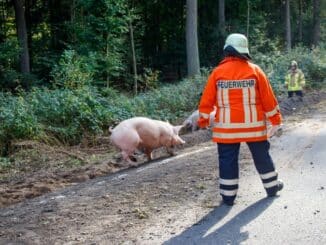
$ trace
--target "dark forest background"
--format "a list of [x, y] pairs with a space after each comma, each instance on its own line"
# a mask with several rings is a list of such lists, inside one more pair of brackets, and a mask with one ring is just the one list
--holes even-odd
[[[79, 86], [74, 83], [88, 83], [98, 86], [108, 86], [124, 90], [133, 90], [135, 83], [135, 66], [139, 85], [138, 90], [144, 90], [148, 87], [155, 86], [156, 81], [165, 82], [179, 81], [187, 75], [186, 22], [187, 1], [162, 0], [164, 1], [125, 0], [0, 0], [0, 52], [1, 70], [0, 85], [3, 90], [12, 90], [20, 86], [25, 89], [37, 85], [53, 86], [58, 85]], [[228, 33], [237, 32], [248, 35], [251, 53], [267, 53], [273, 51], [283, 52], [299, 45], [306, 47], [318, 46], [325, 37], [325, 7], [318, 0], [280, 1], [246, 0], [239, 1], [197, 0], [197, 30], [200, 67], [213, 67], [220, 60], [225, 39]]]
[[34, 139], [52, 143], [56, 142], [74, 144], [80, 142], [85, 135], [102, 133], [111, 125], [129, 117], [140, 115], [161, 119], [174, 121], [196, 108], [202, 87], [211, 68], [217, 65], [221, 59], [224, 42], [227, 35], [234, 32], [246, 34], [249, 40], [249, 48], [254, 61], [264, 69], [277, 93], [284, 93], [283, 82], [285, 73], [291, 60], [297, 60], [307, 79], [307, 89], [325, 86], [326, 66], [326, 10], [325, 1], [317, 0], [240, 0], [189, 0], [185, 1], [165, 0], [9, 0], [0, 0], [0, 107], [0, 146], [3, 154], [7, 154], [13, 141], [19, 139]]

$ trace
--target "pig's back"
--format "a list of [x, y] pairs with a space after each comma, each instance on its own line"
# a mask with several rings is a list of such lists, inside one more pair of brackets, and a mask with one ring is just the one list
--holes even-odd
[[140, 117], [136, 118], [133, 118], [133, 122], [135, 122], [136, 130], [138, 133], [141, 140], [141, 144], [143, 147], [152, 148], [156, 148], [167, 144], [167, 142], [170, 142], [173, 134], [173, 129], [171, 125], [169, 123], [157, 120], [156, 120]]
[[118, 124], [112, 131], [112, 135], [122, 132], [125, 134], [127, 134], [134, 130], [136, 130], [139, 134], [139, 131], [152, 132], [157, 132], [159, 128], [159, 124], [155, 122], [155, 120], [143, 117], [135, 117], [123, 121]]
[[141, 139], [142, 143], [143, 146], [148, 147], [153, 147], [153, 148], [161, 146], [162, 139], [164, 139], [168, 137], [172, 134], [172, 128], [168, 126], [169, 124], [165, 122], [146, 118], [140, 118], [135, 118], [136, 126], [136, 130], [138, 133]]

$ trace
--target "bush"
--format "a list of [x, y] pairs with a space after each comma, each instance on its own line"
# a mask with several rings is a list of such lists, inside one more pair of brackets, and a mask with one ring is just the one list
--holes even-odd
[[1, 43], [0, 44], [0, 87], [8, 90], [12, 90], [19, 86], [20, 86], [21, 82], [22, 75], [14, 68], [18, 66], [18, 60], [20, 48], [19, 47], [18, 41], [15, 39], [10, 39], [5, 42]]
[[84, 88], [73, 90], [56, 90], [52, 91], [46, 90], [35, 90], [27, 96], [28, 100], [30, 103], [38, 120], [43, 126], [46, 133], [59, 139], [60, 141], [71, 144], [78, 143], [86, 132], [92, 134], [101, 133], [105, 122], [111, 120], [110, 112], [106, 109], [108, 105], [107, 101], [102, 98], [96, 90], [90, 87], [84, 87]]
[[37, 119], [29, 103], [22, 96], [14, 97], [9, 94], [1, 94], [0, 117], [0, 150], [3, 156], [8, 153], [11, 142], [16, 139], [35, 139], [39, 138], [42, 134], [42, 128]]
[[279, 93], [285, 92], [284, 83], [284, 78], [287, 71], [289, 67], [291, 60], [296, 60], [300, 69], [302, 70], [305, 75], [307, 88], [318, 88], [322, 87], [326, 85], [325, 79], [326, 75], [326, 48], [323, 44], [322, 46], [312, 49], [313, 50], [303, 47], [296, 47], [290, 52], [286, 54], [279, 52], [274, 52], [266, 54], [259, 53], [253, 54], [254, 62], [261, 66], [269, 78], [272, 85], [278, 94]]
[[[75, 78], [82, 79], [80, 83], [70, 83], [64, 88], [51, 90], [38, 88], [28, 92], [21, 92], [17, 97], [7, 93], [0, 93], [0, 150], [4, 156], [8, 152], [12, 140], [33, 139], [51, 142], [61, 142], [67, 144], [78, 144], [85, 135], [93, 135], [100, 134], [105, 130], [123, 120], [136, 116], [142, 116], [162, 120], [167, 120], [174, 124], [181, 118], [185, 117], [189, 112], [196, 109], [209, 72], [208, 70], [202, 70], [202, 75], [191, 79], [185, 79], [178, 83], [166, 85], [159, 88], [152, 87], [150, 92], [142, 93], [135, 97], [119, 92], [112, 88], [99, 88], [88, 86], [88, 80], [83, 80], [86, 76], [77, 74]], [[324, 47], [312, 50], [299, 47], [286, 55], [276, 52], [266, 55], [259, 53], [253, 55], [257, 64], [261, 66], [268, 76], [273, 86], [278, 92], [282, 92], [284, 76], [292, 59], [297, 60], [306, 77], [308, 86], [313, 87], [325, 85], [326, 69], [326, 52]], [[68, 72], [81, 70], [74, 70], [72, 65], [69, 69], [68, 66], [60, 78], [62, 82], [73, 78], [74, 76]]]
[[60, 60], [59, 59], [59, 64], [55, 65], [53, 71], [52, 69], [51, 75], [53, 78], [55, 85], [69, 89], [77, 89], [87, 85], [91, 84], [93, 77], [93, 67], [87, 58], [79, 55], [73, 50], [65, 50]]
[[159, 78], [160, 72], [156, 70], [154, 72], [152, 69], [148, 68], [144, 68], [144, 70], [143, 74], [139, 76], [138, 80], [139, 84], [138, 85], [140, 90], [143, 91], [147, 91], [157, 89], [159, 85], [158, 80], [159, 82]]
[[207, 74], [193, 79], [186, 79], [175, 85], [169, 85], [135, 97], [121, 94], [110, 88], [101, 89], [88, 86], [84, 86], [80, 88], [68, 89], [57, 89], [53, 90], [36, 88], [29, 92], [22, 92], [17, 96], [1, 93], [0, 98], [0, 147], [3, 156], [7, 153], [10, 147], [11, 142], [15, 140], [32, 139], [48, 142], [61, 142], [65, 144], [78, 144], [85, 135], [94, 135], [102, 133], [105, 130], [123, 120], [136, 116], [144, 116], [161, 120], [167, 120], [174, 122], [178, 117], [182, 116], [187, 112], [196, 108]]
[[141, 115], [146, 116], [157, 119], [164, 120], [174, 121], [185, 113], [197, 108], [201, 93], [203, 89], [203, 85], [205, 84], [208, 73], [208, 70], [203, 70], [203, 76], [198, 76], [192, 79], [185, 79], [177, 84], [173, 84], [164, 86], [156, 90], [154, 90], [149, 93], [141, 94], [133, 99], [132, 100], [133, 107], [135, 111], [135, 115]]

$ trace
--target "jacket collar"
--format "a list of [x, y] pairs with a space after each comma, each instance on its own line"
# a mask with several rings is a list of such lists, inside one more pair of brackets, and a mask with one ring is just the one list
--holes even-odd
[[249, 61], [238, 57], [230, 56], [228, 56], [224, 58], [220, 63], [221, 64], [228, 62], [237, 61], [243, 62], [247, 63]]

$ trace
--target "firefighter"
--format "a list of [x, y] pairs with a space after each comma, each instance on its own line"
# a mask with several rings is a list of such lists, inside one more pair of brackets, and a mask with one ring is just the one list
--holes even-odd
[[[200, 100], [199, 107], [199, 115], [198, 124], [200, 128], [206, 128], [209, 124], [209, 118], [210, 112], [214, 110], [214, 105], [217, 108], [214, 125], [212, 131], [212, 140], [217, 143], [218, 158], [219, 164], [219, 178], [220, 194], [225, 204], [229, 205], [233, 205], [237, 194], [239, 179], [239, 168], [238, 159], [241, 142], [246, 142], [251, 152], [256, 167], [268, 196], [275, 196], [283, 187], [283, 182], [279, 180], [271, 157], [269, 153], [270, 144], [267, 139], [277, 132], [281, 127], [281, 116], [278, 104], [270, 84], [266, 76], [259, 66], [252, 63], [248, 47], [248, 42], [246, 36], [235, 33], [229, 35], [226, 40], [223, 51], [224, 53], [224, 58], [212, 72], [208, 79]], [[267, 119], [271, 122], [271, 126], [267, 132]]]
[[290, 69], [288, 71], [285, 77], [285, 85], [287, 89], [288, 93], [288, 98], [293, 97], [293, 94], [295, 94], [301, 98], [303, 97], [303, 91], [302, 93], [303, 88], [305, 85], [305, 78], [303, 73], [298, 67], [298, 65], [296, 61], [294, 59], [291, 63]]

